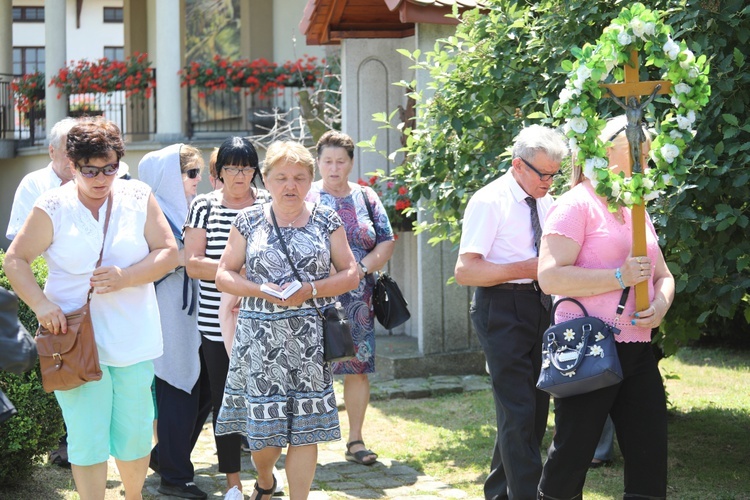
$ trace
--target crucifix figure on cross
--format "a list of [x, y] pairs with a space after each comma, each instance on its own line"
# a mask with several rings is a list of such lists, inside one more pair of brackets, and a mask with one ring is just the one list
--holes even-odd
[[648, 98], [640, 104], [635, 96], [628, 97], [626, 104], [615, 95], [608, 87], [607, 91], [610, 96], [620, 107], [624, 109], [627, 120], [627, 124], [625, 129], [630, 148], [630, 155], [632, 162], [632, 173], [642, 173], [641, 156], [642, 144], [647, 139], [642, 128], [642, 122], [643, 110], [654, 98], [657, 93], [661, 88], [661, 84], [657, 84]]
[[[630, 148], [630, 173], [642, 173], [642, 167], [640, 163], [642, 143], [646, 140], [641, 125], [644, 110], [657, 94], [668, 94], [671, 89], [671, 81], [639, 81], [639, 73], [638, 54], [637, 50], [632, 50], [630, 56], [630, 63], [624, 67], [625, 82], [616, 84], [601, 84], [620, 107], [624, 108], [627, 120], [626, 133]], [[646, 256], [645, 216], [645, 206], [643, 202], [632, 206], [632, 214], [633, 256]], [[636, 299], [636, 310], [646, 310], [649, 306], [648, 285], [645, 281], [635, 285]], [[645, 101], [639, 102], [641, 95], [649, 95]], [[627, 104], [617, 97], [625, 98]]]

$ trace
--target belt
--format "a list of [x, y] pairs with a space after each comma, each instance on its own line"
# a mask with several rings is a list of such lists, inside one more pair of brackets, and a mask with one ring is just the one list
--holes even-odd
[[524, 291], [540, 291], [540, 289], [537, 281], [533, 281], [532, 283], [503, 283], [488, 287], [486, 288], [493, 289], [509, 290]]

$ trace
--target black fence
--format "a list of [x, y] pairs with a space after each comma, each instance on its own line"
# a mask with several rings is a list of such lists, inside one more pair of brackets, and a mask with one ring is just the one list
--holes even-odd
[[229, 89], [217, 91], [209, 94], [202, 88], [188, 86], [187, 99], [187, 134], [190, 139], [202, 135], [208, 137], [218, 135], [271, 136], [275, 138], [290, 138], [299, 136], [303, 128], [297, 95], [300, 89], [292, 87], [285, 87], [274, 90], [271, 96], [260, 98], [256, 95], [245, 93], [244, 89], [234, 91]]
[[[145, 140], [157, 132], [156, 109], [156, 88], [148, 98], [142, 94], [127, 95], [125, 91], [119, 91], [108, 93], [87, 93], [68, 95], [68, 116], [74, 117], [89, 116], [102, 116], [116, 123], [120, 128], [125, 139], [130, 141]], [[17, 140], [19, 148], [44, 144], [46, 127], [46, 108], [44, 99], [38, 101], [26, 112], [20, 111], [10, 88], [13, 75], [0, 74], [0, 138]]]
[[13, 127], [12, 129], [14, 103], [12, 93], [10, 89], [10, 84], [12, 79], [12, 75], [2, 74], [0, 72], [0, 139], [13, 139]]

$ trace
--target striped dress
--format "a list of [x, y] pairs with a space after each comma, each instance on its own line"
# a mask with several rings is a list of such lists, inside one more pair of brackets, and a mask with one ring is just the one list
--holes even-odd
[[[231, 227], [237, 215], [242, 209], [229, 208], [222, 205], [222, 190], [218, 190], [197, 196], [192, 203], [185, 224], [186, 228], [206, 229], [206, 242], [205, 256], [218, 261], [223, 253], [227, 243]], [[214, 280], [199, 280], [200, 290], [199, 298], [198, 329], [206, 339], [217, 342], [223, 342], [218, 316], [221, 293], [217, 289]], [[266, 190], [258, 189], [255, 204], [262, 204], [270, 201], [270, 195]]]

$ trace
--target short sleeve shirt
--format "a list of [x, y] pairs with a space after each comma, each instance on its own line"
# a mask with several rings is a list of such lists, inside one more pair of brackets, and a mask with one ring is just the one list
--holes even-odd
[[[579, 184], [563, 195], [552, 205], [544, 226], [544, 237], [550, 234], [557, 234], [571, 239], [581, 246], [574, 265], [578, 267], [593, 269], [615, 269], [623, 264], [632, 249], [632, 222], [630, 210], [622, 209], [623, 223], [619, 222], [602, 201], [597, 198], [588, 184]], [[620, 334], [615, 337], [618, 342], [651, 342], [650, 329], [631, 325], [631, 316], [635, 311], [635, 295], [631, 290], [623, 314], [616, 320], [616, 309], [622, 294], [622, 290], [618, 289], [598, 295], [583, 297], [573, 296], [586, 307], [588, 313], [621, 330]], [[647, 217], [646, 226], [646, 237], [647, 253], [653, 263], [661, 256], [656, 234], [651, 220]], [[566, 321], [583, 315], [578, 307], [568, 302], [564, 302], [556, 309], [556, 322]], [[652, 281], [648, 281], [649, 300], [653, 300], [654, 290]], [[652, 277], [654, 268], [652, 263]]]
[[[513, 177], [510, 170], [475, 193], [468, 203], [464, 216], [459, 254], [475, 253], [480, 255], [489, 262], [497, 264], [505, 264], [524, 261], [537, 256], [534, 239], [530, 208], [526, 201], [528, 195]], [[537, 208], [540, 225], [544, 221], [547, 211], [552, 203], [552, 198], [549, 194], [537, 200]], [[531, 280], [516, 280], [521, 283]]]
[[6, 232], [6, 237], [10, 240], [14, 239], [20, 230], [40, 195], [52, 189], [62, 185], [62, 181], [57, 175], [52, 168], [51, 162], [47, 167], [27, 174], [21, 181], [18, 186], [15, 193], [8, 226]]
[[[103, 229], [106, 216], [107, 201], [100, 208], [97, 220], [79, 200], [75, 183], [69, 182], [63, 186], [44, 193], [35, 204], [50, 217], [53, 227], [52, 243], [43, 254], [49, 269], [45, 290], [47, 297], [67, 313], [80, 307], [85, 303], [91, 280], [102, 247]], [[104, 294], [93, 294], [90, 306], [100, 361], [104, 365], [123, 367], [159, 357], [162, 353], [162, 341], [159, 311], [153, 284], [147, 283]], [[112, 211], [103, 251], [102, 266], [115, 266], [126, 268], [141, 261], [151, 252], [144, 235], [150, 189], [146, 184], [136, 180], [117, 180], [112, 185]]]

